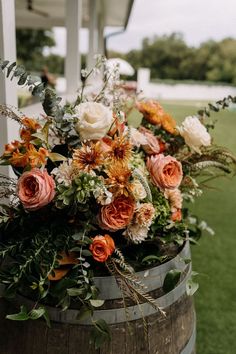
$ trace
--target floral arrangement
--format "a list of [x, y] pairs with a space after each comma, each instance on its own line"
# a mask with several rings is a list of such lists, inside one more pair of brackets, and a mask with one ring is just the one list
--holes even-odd
[[[194, 242], [200, 237], [202, 229], [212, 230], [190, 213], [186, 205], [202, 193], [202, 178], [215, 178], [218, 172], [229, 173], [234, 170], [236, 159], [228, 150], [214, 144], [209, 132], [213, 123], [209, 121], [210, 110], [216, 111], [227, 106], [234, 98], [230, 97], [208, 107], [195, 116], [185, 118], [179, 127], [173, 118], [156, 101], [140, 99], [138, 95], [128, 95], [116, 81], [117, 73], [105, 71], [105, 78], [101, 90], [96, 93], [86, 93], [86, 80], [105, 64], [105, 60], [100, 60], [91, 72], [82, 71], [83, 85], [75, 102], [61, 105], [60, 100], [52, 90], [44, 87], [21, 67], [6, 61], [1, 63], [2, 70], [7, 70], [7, 76], [17, 77], [19, 85], [28, 85], [31, 92], [40, 97], [45, 113], [37, 121], [3, 105], [0, 106], [0, 114], [19, 122], [20, 139], [8, 143], [0, 159], [1, 165], [11, 165], [16, 177], [12, 178], [1, 175], [0, 197], [2, 202], [0, 206], [0, 256], [1, 260], [0, 281], [4, 286], [4, 296], [10, 298], [20, 293], [34, 300], [35, 304], [33, 310], [22, 307], [19, 314], [9, 315], [9, 319], [34, 319], [44, 316], [48, 322], [45, 305], [59, 306], [64, 311], [71, 306], [77, 306], [79, 314], [85, 311], [92, 316], [94, 308], [103, 304], [93, 280], [93, 276], [111, 273], [125, 282], [130, 294], [135, 293], [137, 299], [150, 302], [151, 306], [157, 306], [143, 289], [135, 276], [135, 271], [160, 264], [174, 256], [187, 240]], [[135, 127], [129, 124], [130, 111], [142, 117], [140, 124]], [[173, 279], [173, 288], [179, 279]], [[10, 201], [4, 204], [5, 197]]]

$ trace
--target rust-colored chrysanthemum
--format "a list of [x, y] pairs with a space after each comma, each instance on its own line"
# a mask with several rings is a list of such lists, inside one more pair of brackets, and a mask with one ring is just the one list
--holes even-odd
[[141, 101], [136, 103], [136, 106], [138, 110], [142, 113], [145, 119], [150, 123], [154, 125], [157, 125], [161, 123], [161, 120], [164, 113], [164, 111], [160, 104], [157, 102], [153, 100], [149, 100], [147, 101]]
[[162, 116], [161, 123], [161, 124], [164, 130], [165, 130], [171, 134], [177, 134], [176, 126], [176, 122], [172, 117], [172, 116], [166, 113]]
[[33, 144], [29, 144], [28, 146], [23, 149], [20, 150], [18, 149], [12, 153], [12, 157], [9, 160], [12, 166], [25, 168], [26, 166], [30, 166], [31, 168], [38, 167], [38, 168], [42, 166], [46, 165], [46, 163], [48, 155], [48, 151], [44, 148], [40, 147], [38, 151]]
[[105, 171], [108, 177], [105, 181], [106, 184], [109, 190], [110, 191], [114, 194], [123, 194], [127, 196], [131, 193], [129, 193], [131, 187], [130, 183], [131, 171], [128, 167], [128, 166], [120, 162], [117, 162], [109, 166]]
[[104, 160], [104, 154], [101, 148], [101, 146], [100, 142], [94, 143], [90, 142], [89, 144], [82, 144], [82, 148], [74, 150], [73, 158], [73, 162], [75, 166], [79, 169], [89, 173], [93, 170], [98, 168], [103, 164]]
[[108, 157], [111, 163], [113, 164], [118, 163], [122, 163], [127, 164], [131, 156], [132, 151], [132, 147], [131, 143], [130, 143], [127, 135], [122, 135], [124, 136], [115, 136], [113, 140], [111, 140], [107, 143], [108, 147], [107, 152], [108, 150]]
[[6, 157], [10, 155], [14, 152], [20, 149], [22, 145], [19, 141], [16, 140], [10, 143], [5, 145], [5, 149], [3, 155], [1, 156]]
[[46, 165], [46, 163], [48, 155], [48, 151], [44, 148], [40, 147], [39, 150], [35, 150], [37, 149], [33, 146], [35, 145], [30, 144], [28, 150], [27, 155], [28, 153], [29, 164], [32, 168], [36, 167], [40, 167]]
[[12, 153], [12, 157], [9, 160], [10, 164], [15, 167], [20, 167], [24, 168], [25, 167], [29, 164], [29, 160], [28, 155], [29, 154], [25, 153], [20, 152], [18, 149]]

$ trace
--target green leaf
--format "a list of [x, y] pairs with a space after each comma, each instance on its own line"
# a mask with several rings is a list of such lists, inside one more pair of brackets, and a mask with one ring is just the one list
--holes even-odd
[[84, 232], [77, 232], [79, 233], [74, 233], [76, 234], [72, 235], [72, 238], [76, 241], [78, 241], [82, 239], [84, 234]]
[[52, 162], [61, 161], [65, 161], [68, 159], [62, 155], [58, 153], [54, 153], [50, 152], [49, 154], [49, 158]]
[[102, 319], [98, 319], [98, 320], [93, 322], [94, 326], [91, 336], [96, 350], [101, 347], [102, 344], [108, 340], [110, 340], [111, 339], [110, 330], [106, 322]]
[[71, 288], [67, 289], [67, 291], [68, 295], [73, 297], [74, 296], [79, 296], [83, 294], [84, 294], [84, 288]]
[[24, 72], [20, 77], [17, 83], [19, 85], [24, 85], [25, 84], [27, 80], [28, 74], [27, 72]]
[[10, 61], [6, 60], [2, 62], [4, 63], [1, 64], [1, 69], [4, 70], [9, 63], [9, 62]]
[[8, 67], [7, 72], [6, 78], [7, 77], [8, 78], [11, 72], [16, 65], [16, 62], [14, 62]]
[[198, 290], [199, 286], [200, 285], [196, 282], [192, 280], [194, 279], [190, 278], [190, 280], [189, 278], [186, 284], [186, 291], [187, 295], [191, 296]]
[[27, 310], [25, 306], [24, 305], [20, 307], [20, 312], [15, 314], [8, 315], [7, 314], [6, 319], [20, 321], [24, 321], [29, 319], [30, 318], [27, 312]]
[[46, 322], [48, 328], [51, 328], [51, 325], [49, 315], [47, 310], [45, 308], [45, 311], [43, 315], [44, 318]]
[[181, 275], [181, 271], [177, 269], [172, 269], [174, 270], [171, 270], [166, 274], [163, 285], [163, 290], [167, 293], [174, 289], [179, 280]]
[[86, 257], [92, 256], [92, 253], [88, 250], [84, 249], [82, 252], [82, 255]]
[[89, 300], [90, 302], [93, 307], [101, 307], [104, 303], [106, 301], [98, 299], [95, 300], [91, 299]]
[[85, 306], [82, 306], [79, 311], [78, 315], [76, 317], [77, 320], [83, 320], [87, 318], [92, 315], [92, 310], [89, 308]]
[[194, 277], [198, 275], [198, 273], [194, 271], [191, 272], [191, 277], [187, 280], [186, 285], [186, 291], [187, 295], [191, 296], [198, 290], [199, 286], [199, 284], [198, 283], [194, 281]]
[[45, 308], [43, 307], [39, 307], [38, 309], [34, 309], [29, 312], [29, 317], [30, 319], [35, 320], [41, 317], [45, 314]]
[[25, 68], [22, 66], [17, 66], [15, 69], [14, 73], [14, 77], [18, 77], [25, 73]]
[[37, 85], [36, 85], [32, 91], [32, 95], [35, 96], [40, 96], [44, 90], [44, 85], [45, 84], [41, 83]]

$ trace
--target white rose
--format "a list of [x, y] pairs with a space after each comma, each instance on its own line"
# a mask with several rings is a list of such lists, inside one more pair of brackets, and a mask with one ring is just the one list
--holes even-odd
[[100, 139], [104, 137], [108, 131], [112, 124], [113, 120], [113, 116], [112, 111], [101, 103], [91, 102], [85, 102], [75, 107], [75, 112], [78, 117], [78, 122], [75, 126], [76, 131], [80, 134], [82, 140], [87, 140]]
[[131, 190], [133, 195], [136, 200], [141, 200], [145, 198], [146, 198], [147, 194], [145, 190], [145, 189], [141, 183], [138, 179], [135, 179], [130, 186]]
[[211, 143], [211, 137], [206, 128], [200, 121], [196, 116], [190, 116], [186, 117], [181, 126], [182, 127], [178, 127], [180, 134], [184, 139], [186, 144], [193, 150], [199, 153], [200, 153], [200, 149], [198, 149], [202, 146], [209, 146]]

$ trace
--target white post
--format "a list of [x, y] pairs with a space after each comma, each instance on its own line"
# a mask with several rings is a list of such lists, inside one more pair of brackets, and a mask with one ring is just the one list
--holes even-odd
[[140, 90], [144, 91], [148, 88], [150, 81], [150, 69], [146, 68], [140, 68], [138, 69], [137, 78], [137, 90], [140, 91]]
[[67, 93], [75, 93], [79, 86], [80, 81], [81, 67], [81, 58], [79, 44], [79, 36], [80, 30], [82, 23], [82, 0], [66, 0], [66, 17], [67, 39], [67, 45], [65, 67], [65, 72], [67, 89]]
[[104, 21], [102, 13], [99, 14], [98, 23], [98, 44], [97, 53], [103, 55], [104, 55], [104, 49], [105, 51], [104, 44]]
[[[15, 26], [15, 0], [0, 0], [0, 58], [3, 60], [9, 60], [12, 64], [12, 62], [16, 61], [16, 49]], [[6, 78], [5, 74], [0, 73], [0, 104], [4, 104], [11, 105], [17, 108], [17, 92], [16, 83]], [[0, 117], [0, 154], [2, 154], [2, 150], [5, 144], [10, 142], [18, 137], [19, 125], [15, 122], [11, 120], [4, 117]], [[9, 174], [9, 169], [5, 167], [0, 167], [0, 171], [5, 174]]]
[[98, 35], [97, 26], [97, 9], [98, 1], [94, 0], [89, 0], [89, 49], [87, 59], [87, 67], [90, 71], [92, 69], [95, 63], [94, 57], [97, 52], [97, 39]]

